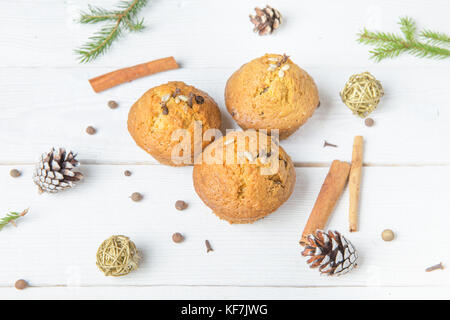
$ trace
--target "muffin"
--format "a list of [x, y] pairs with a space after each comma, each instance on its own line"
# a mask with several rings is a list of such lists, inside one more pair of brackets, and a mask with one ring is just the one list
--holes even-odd
[[308, 74], [289, 59], [286, 55], [266, 54], [265, 56], [255, 59], [244, 65], [231, 76], [227, 82], [225, 93], [225, 101], [228, 110], [237, 123], [244, 129], [269, 129], [279, 129], [279, 139], [285, 139], [293, 133], [311, 117], [319, 102], [318, 91], [313, 79]]
[[[128, 118], [128, 129], [135, 142], [158, 161], [163, 164], [174, 166], [181, 166], [193, 163], [194, 156], [210, 143], [210, 141], [203, 141], [194, 148], [194, 126], [202, 129], [197, 131], [202, 134], [209, 129], [219, 129], [221, 125], [221, 115], [218, 107], [214, 100], [206, 93], [182, 82], [170, 82], [150, 89], [131, 107]], [[185, 129], [184, 132], [178, 129]]]
[[276, 210], [289, 198], [293, 191], [296, 177], [294, 166], [290, 158], [283, 149], [276, 144], [270, 137], [261, 132], [253, 130], [242, 132], [232, 132], [210, 144], [203, 152], [202, 162], [194, 166], [193, 175], [194, 188], [201, 199], [218, 217], [231, 223], [251, 223], [268, 215]]

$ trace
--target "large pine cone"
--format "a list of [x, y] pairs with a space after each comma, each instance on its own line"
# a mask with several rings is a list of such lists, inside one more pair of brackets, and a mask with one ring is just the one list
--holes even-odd
[[315, 268], [319, 267], [319, 271], [323, 274], [331, 276], [337, 276], [345, 274], [352, 270], [357, 264], [357, 260], [358, 256], [353, 246], [346, 238], [336, 231], [329, 231], [326, 233], [318, 229], [314, 234], [309, 235], [307, 238], [307, 244], [301, 256], [310, 257], [307, 261], [311, 268]]
[[279, 11], [267, 5], [263, 10], [257, 7], [255, 9], [256, 15], [249, 15], [251, 22], [255, 25], [254, 32], [256, 32], [260, 35], [266, 35], [271, 33], [281, 25], [282, 21], [282, 17]]
[[39, 188], [40, 192], [56, 193], [56, 192], [71, 188], [84, 177], [81, 172], [74, 172], [73, 169], [79, 166], [79, 162], [76, 158], [76, 154], [71, 151], [67, 152], [64, 148], [60, 148], [56, 151], [53, 147], [50, 152], [42, 154], [40, 161], [36, 165], [33, 175], [33, 180]]

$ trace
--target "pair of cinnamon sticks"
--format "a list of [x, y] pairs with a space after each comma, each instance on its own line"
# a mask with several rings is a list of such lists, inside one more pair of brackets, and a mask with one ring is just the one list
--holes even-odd
[[314, 233], [317, 230], [324, 228], [344, 188], [349, 180], [350, 201], [349, 212], [349, 232], [355, 232], [358, 228], [358, 212], [360, 187], [362, 168], [363, 146], [363, 140], [362, 136], [356, 136], [354, 140], [352, 158], [351, 164], [337, 160], [333, 161], [308, 220], [303, 232], [300, 243], [304, 244], [307, 236]]

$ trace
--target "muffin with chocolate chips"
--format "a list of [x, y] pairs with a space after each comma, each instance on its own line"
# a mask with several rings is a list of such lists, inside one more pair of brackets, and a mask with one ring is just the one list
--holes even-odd
[[[221, 115], [218, 107], [214, 100], [206, 93], [194, 87], [181, 82], [170, 82], [150, 89], [131, 107], [128, 118], [128, 130], [137, 144], [162, 164], [174, 166], [180, 166], [192, 164], [194, 156], [194, 151], [201, 152], [210, 142], [206, 141], [202, 142], [201, 148], [194, 148], [194, 127], [201, 125], [202, 133], [209, 129], [219, 129], [221, 125]], [[184, 129], [185, 136], [177, 129]]]
[[270, 129], [279, 129], [280, 139], [285, 139], [293, 133], [311, 117], [319, 103], [318, 91], [313, 79], [302, 69], [290, 60], [286, 55], [267, 54], [245, 64], [230, 77], [227, 83], [225, 93], [225, 101], [228, 110], [237, 123], [244, 129]]
[[251, 223], [266, 216], [275, 211], [289, 198], [293, 191], [296, 177], [295, 169], [290, 158], [282, 148], [269, 137], [260, 131], [248, 130], [249, 131], [228, 133], [225, 137], [218, 139], [207, 147], [202, 154], [202, 163], [194, 165], [193, 178], [195, 190], [204, 203], [220, 218], [232, 223]]

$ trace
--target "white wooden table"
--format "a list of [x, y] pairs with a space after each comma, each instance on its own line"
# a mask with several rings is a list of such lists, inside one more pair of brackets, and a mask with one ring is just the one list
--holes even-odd
[[[404, 14], [413, 17], [420, 26], [449, 33], [448, 16], [450, 4], [447, 0], [425, 1], [418, 0], [336, 1], [269, 1], [285, 16], [285, 22], [276, 34], [264, 38], [253, 34], [248, 15], [255, 5], [264, 6], [262, 1], [153, 0], [143, 12], [148, 30], [141, 34], [126, 34], [107, 55], [90, 64], [79, 65], [72, 51], [99, 27], [78, 25], [73, 20], [89, 4], [107, 7], [115, 6], [116, 0], [18, 0], [0, 2], [0, 214], [31, 207], [30, 214], [18, 222], [18, 228], [8, 227], [0, 232], [0, 298], [267, 298], [271, 299], [350, 298], [450, 298], [450, 274], [448, 269], [427, 273], [423, 269], [440, 261], [450, 265], [450, 189], [450, 125], [449, 61], [419, 59], [407, 56], [377, 64], [369, 60], [369, 47], [355, 43], [356, 33], [363, 27], [398, 32], [397, 19]], [[172, 80], [181, 80], [207, 91], [219, 103], [227, 127], [236, 127], [224, 106], [223, 92], [226, 80], [240, 65], [267, 52], [286, 53], [313, 76], [319, 88], [321, 106], [304, 127], [282, 144], [296, 163], [297, 183], [291, 199], [275, 213], [253, 225], [231, 225], [216, 218], [195, 194], [191, 179], [192, 167], [172, 168], [159, 165], [133, 142], [125, 127], [128, 111], [132, 103], [151, 87]], [[332, 159], [351, 160], [353, 136], [362, 134], [366, 142], [364, 162], [359, 232], [348, 235], [348, 192], [344, 193], [328, 226], [346, 233], [360, 251], [360, 268], [344, 277], [329, 279], [308, 268], [300, 255], [299, 238]], [[78, 152], [87, 179], [74, 189], [57, 195], [39, 195], [31, 179], [33, 165], [41, 153], [53, 146], [65, 146]], [[350, 75], [369, 70], [383, 83], [385, 96], [373, 116], [376, 126], [368, 128], [342, 104], [338, 94]], [[125, 234], [133, 239], [145, 258], [139, 270], [121, 278], [104, 277], [95, 264], [95, 254], [100, 242], [114, 234]], [[157, 74], [96, 95], [87, 80], [104, 72], [171, 55], [175, 56], [182, 66], [179, 70]], [[384, 228], [393, 229], [398, 237], [392, 243], [382, 242], [380, 235]], [[18, 278], [27, 279], [32, 287], [22, 291], [12, 288]], [[173, 232], [182, 232], [187, 238], [183, 244], [175, 244], [170, 240]], [[187, 201], [190, 207], [182, 213], [174, 209], [174, 202], [179, 199]], [[135, 190], [145, 194], [144, 202], [133, 203], [128, 197]], [[9, 170], [19, 168], [24, 174], [16, 179], [9, 177]], [[111, 98], [121, 103], [118, 109], [110, 110], [106, 104]], [[94, 137], [84, 133], [89, 124], [99, 129]], [[215, 251], [206, 254], [204, 239], [209, 239]], [[339, 148], [323, 148], [323, 140], [337, 144]], [[130, 178], [122, 175], [126, 168], [134, 173]]]

